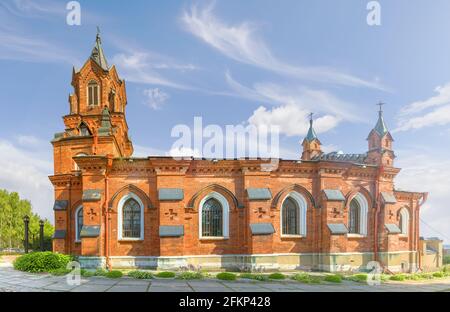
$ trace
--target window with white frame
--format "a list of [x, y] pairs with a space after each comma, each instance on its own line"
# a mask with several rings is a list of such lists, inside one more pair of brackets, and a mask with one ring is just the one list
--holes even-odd
[[366, 197], [361, 193], [357, 193], [352, 199], [349, 204], [348, 223], [349, 234], [355, 234], [365, 236], [367, 235], [368, 209], [368, 203]]
[[304, 197], [300, 193], [296, 192], [292, 192], [287, 195], [283, 201], [281, 209], [281, 232], [282, 236], [306, 236], [307, 230], [306, 225], [307, 227], [306, 217], [307, 219], [307, 203]]
[[200, 238], [228, 238], [229, 214], [229, 206], [228, 202], [224, 196], [217, 192], [213, 192], [205, 196], [200, 203], [199, 208], [199, 234]]
[[83, 226], [83, 208], [84, 207], [80, 206], [76, 209], [75, 214], [75, 240], [76, 242], [80, 242], [81, 238], [80, 236], [81, 230]]
[[401, 229], [401, 234], [406, 235], [408, 234], [409, 222], [409, 212], [407, 208], [402, 208], [399, 213], [400, 221], [399, 219], [400, 231]]
[[131, 193], [123, 197], [122, 197], [118, 204], [118, 230], [119, 240], [144, 240], [144, 206], [142, 202], [138, 196], [133, 193]]

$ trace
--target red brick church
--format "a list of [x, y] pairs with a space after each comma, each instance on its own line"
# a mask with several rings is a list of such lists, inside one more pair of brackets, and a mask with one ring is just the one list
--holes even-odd
[[97, 35], [96, 43], [89, 58], [81, 69], [73, 70], [71, 83], [75, 91], [69, 97], [70, 111], [63, 119], [66, 131], [56, 134], [52, 142], [54, 153], [54, 174], [50, 178], [55, 190], [54, 214], [56, 231], [53, 242], [54, 251], [78, 256], [83, 267], [132, 268], [178, 268], [280, 270], [309, 269], [332, 271], [365, 268], [370, 261], [378, 261], [382, 267], [394, 271], [414, 270], [420, 266], [419, 247], [419, 212], [427, 193], [400, 191], [394, 188], [394, 179], [401, 169], [394, 167], [393, 139], [385, 124], [381, 109], [374, 129], [369, 131], [367, 154], [323, 153], [311, 119], [309, 131], [303, 141], [301, 158], [292, 160], [280, 159], [275, 170], [263, 170], [270, 160], [254, 159], [228, 159], [218, 160], [151, 156], [143, 158], [132, 157], [133, 145], [129, 137], [126, 116], [127, 99], [125, 81], [120, 78], [115, 66], [109, 66], [102, 48], [100, 36]]

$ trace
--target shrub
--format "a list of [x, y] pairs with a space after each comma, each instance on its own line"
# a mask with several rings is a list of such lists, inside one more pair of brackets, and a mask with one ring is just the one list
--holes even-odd
[[164, 271], [162, 272], [158, 272], [156, 275], [157, 277], [162, 278], [173, 278], [177, 275], [173, 272], [170, 272]]
[[278, 273], [273, 273], [269, 275], [269, 279], [280, 280], [282, 280], [286, 278], [286, 276], [284, 274], [280, 273], [276, 272]]
[[299, 282], [310, 284], [317, 284], [321, 283], [322, 279], [318, 276], [313, 276], [309, 274], [305, 273], [299, 273], [292, 276], [291, 279], [295, 280]]
[[84, 269], [81, 269], [80, 274], [81, 272], [81, 276], [86, 277], [91, 277], [95, 275], [95, 272]]
[[116, 270], [112, 270], [112, 271], [107, 272], [105, 276], [105, 277], [110, 278], [121, 278], [123, 275], [124, 274], [120, 271]]
[[14, 268], [17, 270], [35, 273], [40, 272], [48, 272], [54, 270], [61, 269], [65, 269], [67, 265], [72, 259], [70, 256], [57, 253], [47, 252], [34, 252], [32, 253], [26, 254], [19, 257], [14, 261]]
[[342, 276], [337, 274], [333, 274], [335, 275], [327, 275], [324, 279], [325, 281], [335, 283], [341, 283], [342, 281]]
[[131, 271], [126, 274], [130, 277], [138, 279], [151, 279], [153, 278], [153, 274], [149, 272], [144, 271], [140, 271], [136, 270], [137, 271]]
[[443, 263], [446, 264], [450, 264], [450, 255], [446, 255], [445, 257], [444, 255]]
[[394, 274], [396, 275], [392, 275], [390, 278], [390, 280], [397, 281], [404, 281], [406, 279], [406, 275], [404, 274]]
[[431, 275], [434, 277], [438, 278], [442, 278], [446, 276], [447, 275], [443, 272], [435, 272]]
[[100, 268], [99, 268], [94, 272], [94, 276], [101, 276], [105, 277], [107, 275], [108, 271], [104, 269]]
[[188, 271], [180, 273], [177, 277], [177, 279], [189, 280], [196, 279], [203, 279], [204, 277], [202, 273], [200, 272], [193, 272]]
[[411, 280], [419, 280], [421, 279], [420, 275], [416, 274], [410, 274], [406, 276], [406, 279]]
[[365, 273], [357, 273], [359, 274], [355, 274], [348, 277], [349, 280], [356, 282], [367, 282], [368, 278], [368, 275]]
[[61, 276], [66, 275], [71, 272], [71, 270], [64, 268], [60, 268], [58, 269], [54, 269], [49, 271], [50, 274], [56, 276]]
[[266, 281], [268, 280], [268, 276], [261, 274], [245, 273], [243, 273], [238, 276], [241, 278], [250, 279], [260, 281]]
[[418, 275], [420, 279], [433, 279], [434, 277], [432, 273], [418, 273], [420, 274], [416, 274]]
[[227, 280], [232, 281], [236, 280], [237, 277], [236, 274], [229, 272], [222, 272], [218, 274], [217, 273], [216, 278], [217, 278], [221, 280]]

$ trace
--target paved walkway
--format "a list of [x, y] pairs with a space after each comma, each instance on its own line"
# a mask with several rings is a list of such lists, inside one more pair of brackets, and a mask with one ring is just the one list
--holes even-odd
[[246, 280], [230, 281], [222, 281], [213, 279], [188, 281], [172, 279], [163, 279], [141, 280], [129, 278], [110, 279], [102, 277], [81, 278], [81, 285], [68, 285], [65, 277], [58, 277], [47, 274], [33, 274], [17, 271], [9, 267], [0, 267], [0, 292], [52, 292], [59, 291], [82, 292], [281, 292], [406, 292], [430, 292], [445, 291], [450, 292], [450, 279], [433, 280], [425, 282], [405, 282], [397, 283], [391, 282], [376, 286], [371, 286], [364, 284], [344, 281], [340, 284], [325, 283], [318, 285], [310, 285], [288, 280], [280, 282], [263, 282]]

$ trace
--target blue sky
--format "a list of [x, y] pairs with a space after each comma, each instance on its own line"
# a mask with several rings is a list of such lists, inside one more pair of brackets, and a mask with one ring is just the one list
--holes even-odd
[[450, 4], [447, 0], [425, 1], [381, 1], [381, 26], [369, 26], [366, 21], [368, 0], [341, 1], [177, 1], [81, 1], [81, 26], [66, 25], [66, 1], [47, 0], [35, 1], [5, 0], [0, 5], [0, 101], [3, 112], [0, 116], [0, 157], [4, 165], [0, 170], [0, 187], [18, 191], [31, 200], [36, 211], [51, 219], [52, 190], [46, 176], [52, 173], [52, 155], [49, 141], [55, 132], [63, 131], [62, 116], [68, 113], [68, 95], [72, 90], [70, 84], [72, 66], [81, 67], [89, 55], [95, 41], [96, 25], [100, 26], [105, 52], [110, 65], [116, 64], [120, 75], [127, 81], [127, 119], [137, 155], [166, 154], [175, 140], [169, 135], [176, 124], [192, 125], [194, 116], [203, 116], [203, 124], [231, 125], [273, 123], [281, 126], [281, 158], [298, 158], [301, 152], [299, 143], [307, 130], [307, 114], [312, 111], [317, 115], [316, 129], [326, 151], [341, 150], [347, 153], [364, 153], [367, 149], [366, 137], [376, 121], [377, 101], [385, 101], [385, 119], [395, 138], [396, 166], [403, 168], [396, 182], [396, 188], [430, 192], [429, 200], [422, 210], [424, 236], [439, 236], [450, 242], [450, 215], [447, 204], [450, 184], [449, 140], [450, 136], [450, 41], [448, 36]]

